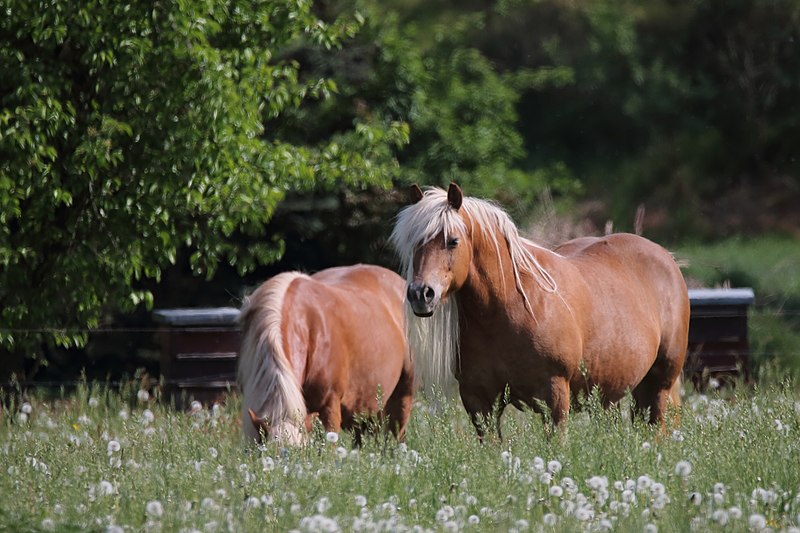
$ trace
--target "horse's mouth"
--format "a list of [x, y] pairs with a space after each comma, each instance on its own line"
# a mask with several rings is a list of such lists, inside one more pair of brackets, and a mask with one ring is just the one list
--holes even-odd
[[433, 310], [428, 310], [419, 312], [416, 310], [412, 310], [416, 317], [427, 318], [428, 318], [432, 316], [434, 312]]

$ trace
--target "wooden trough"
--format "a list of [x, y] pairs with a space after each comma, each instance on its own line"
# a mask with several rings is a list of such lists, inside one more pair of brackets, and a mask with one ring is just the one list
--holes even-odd
[[[193, 399], [208, 403], [221, 399], [227, 392], [236, 388], [236, 360], [241, 339], [237, 321], [239, 311], [234, 308], [206, 308], [202, 309], [169, 309], [154, 311], [154, 318], [160, 326], [161, 355], [160, 362], [165, 395], [180, 405]], [[690, 289], [691, 314], [687, 360], [684, 369], [686, 376], [700, 386], [710, 377], [729, 379], [739, 377], [749, 379], [748, 310], [754, 299], [752, 288], [739, 289]]]

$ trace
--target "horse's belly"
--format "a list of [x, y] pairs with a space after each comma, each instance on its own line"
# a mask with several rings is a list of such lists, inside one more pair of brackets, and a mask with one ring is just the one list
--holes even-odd
[[573, 377], [572, 388], [588, 391], [594, 387], [598, 387], [607, 401], [614, 402], [622, 398], [626, 392], [635, 388], [645, 377], [655, 362], [658, 347], [657, 343], [641, 342], [638, 346], [633, 345], [597, 353], [586, 352], [578, 374]]

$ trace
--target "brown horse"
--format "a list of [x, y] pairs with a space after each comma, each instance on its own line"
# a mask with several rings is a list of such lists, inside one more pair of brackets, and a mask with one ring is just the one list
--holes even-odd
[[606, 405], [617, 402], [631, 389], [638, 410], [649, 409], [649, 421], [663, 423], [668, 397], [674, 396], [687, 348], [689, 304], [686, 286], [678, 265], [665, 249], [644, 238], [629, 234], [615, 234], [600, 238], [588, 237], [572, 240], [551, 251], [520, 237], [515, 225], [504, 211], [487, 201], [464, 197], [460, 188], [453, 183], [447, 192], [437, 188], [411, 189], [415, 201], [400, 212], [391, 238], [407, 276], [407, 300], [414, 315], [409, 317], [409, 337], [417, 358], [415, 367], [425, 382], [438, 382], [451, 371], [456, 376], [462, 401], [481, 438], [483, 421], [492, 415], [500, 416], [506, 403], [538, 409], [543, 401], [556, 425], [566, 418], [572, 394], [598, 387]]
[[282, 273], [268, 280], [245, 300], [240, 316], [243, 332], [238, 369], [238, 379], [243, 395], [243, 430], [248, 438], [257, 440], [261, 432], [273, 439], [292, 444], [301, 444], [310, 430], [312, 417], [317, 415], [327, 431], [339, 432], [341, 428], [354, 429], [356, 443], [360, 443], [365, 424], [358, 422], [358, 415], [379, 415], [388, 419], [389, 427], [398, 439], [403, 438], [411, 407], [413, 391], [413, 370], [405, 338], [403, 306], [405, 283], [398, 274], [371, 264], [326, 269], [310, 276], [297, 272]]

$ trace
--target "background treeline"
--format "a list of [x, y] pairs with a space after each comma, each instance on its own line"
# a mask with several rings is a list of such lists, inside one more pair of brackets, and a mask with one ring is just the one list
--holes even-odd
[[601, 231], [609, 219], [617, 230], [632, 230], [636, 211], [644, 214], [644, 233], [670, 245], [737, 234], [796, 233], [800, 227], [798, 163], [800, 80], [800, 2], [763, 0], [693, 1], [566, 0], [434, 2], [418, 0], [121, 2], [0, 0], [0, 285], [0, 349], [10, 361], [86, 344], [89, 328], [146, 321], [151, 306], [237, 305], [243, 287], [285, 268], [315, 269], [362, 260], [395, 266], [385, 240], [408, 183], [439, 185], [458, 180], [468, 194], [495, 198], [525, 226], [546, 204], [549, 217], [581, 218], [581, 231]]

